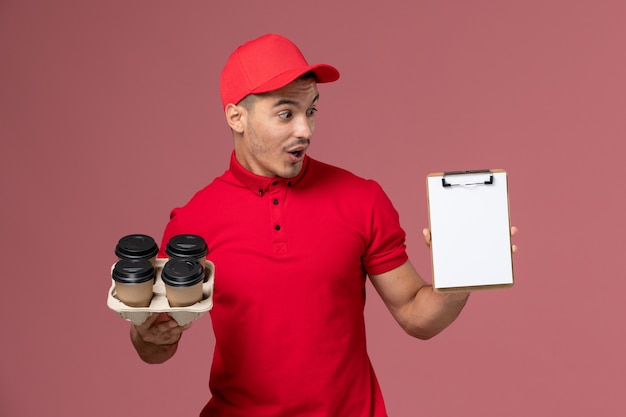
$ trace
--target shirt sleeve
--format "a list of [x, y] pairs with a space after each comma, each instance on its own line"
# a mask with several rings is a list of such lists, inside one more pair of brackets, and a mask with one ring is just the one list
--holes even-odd
[[406, 252], [406, 235], [400, 224], [399, 215], [389, 198], [378, 183], [374, 181], [370, 181], [372, 185], [372, 198], [370, 224], [369, 243], [367, 247], [363, 262], [367, 273], [373, 275], [384, 273], [402, 265], [408, 260], [408, 256]]

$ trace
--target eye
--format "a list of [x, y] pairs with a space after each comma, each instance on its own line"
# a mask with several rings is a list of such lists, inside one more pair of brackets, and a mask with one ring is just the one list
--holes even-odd
[[283, 119], [290, 119], [293, 115], [291, 111], [283, 111], [278, 114], [278, 118], [279, 117]]
[[313, 116], [316, 111], [317, 113], [317, 108], [313, 107], [312, 107], [307, 110], [307, 116]]

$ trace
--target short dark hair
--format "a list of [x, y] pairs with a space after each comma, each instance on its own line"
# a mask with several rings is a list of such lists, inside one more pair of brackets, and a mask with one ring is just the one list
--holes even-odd
[[316, 76], [314, 72], [312, 71], [308, 71], [297, 78], [296, 80], [306, 80], [313, 79], [317, 82], [318, 81]]
[[[262, 96], [272, 92], [266, 92], [268, 93], [250, 94], [246, 96], [237, 104], [243, 107], [247, 110], [250, 111], [254, 102], [255, 98], [258, 96]], [[313, 71], [308, 71], [297, 78], [293, 81], [303, 80], [301, 81], [312, 80], [310, 79], [317, 81], [317, 77], [315, 75]]]

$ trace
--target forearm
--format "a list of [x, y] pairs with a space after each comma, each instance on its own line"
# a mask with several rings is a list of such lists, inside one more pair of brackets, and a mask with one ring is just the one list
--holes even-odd
[[424, 340], [431, 338], [439, 333], [451, 324], [459, 315], [466, 303], [470, 293], [468, 292], [456, 292], [442, 293], [434, 291], [433, 287], [429, 285], [425, 285], [417, 291], [412, 301], [409, 305], [407, 319], [403, 326], [404, 330], [411, 335]]
[[135, 327], [131, 325], [130, 337], [133, 345], [138, 354], [143, 361], [150, 364], [157, 364], [162, 363], [170, 359], [176, 352], [178, 345], [178, 341], [171, 344], [166, 344], [160, 345], [144, 341]]
[[462, 310], [469, 296], [469, 292], [441, 293], [435, 292], [432, 287], [425, 282], [414, 269], [411, 263], [407, 260], [403, 265], [382, 274], [370, 276], [371, 281], [396, 320], [408, 334], [421, 339], [428, 339], [438, 334], [453, 322]]

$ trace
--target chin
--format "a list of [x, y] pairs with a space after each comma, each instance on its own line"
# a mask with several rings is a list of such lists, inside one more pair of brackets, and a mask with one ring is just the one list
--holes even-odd
[[302, 168], [302, 163], [298, 163], [289, 167], [282, 172], [282, 175], [279, 175], [280, 177], [285, 178], [291, 178], [295, 177], [301, 172]]

